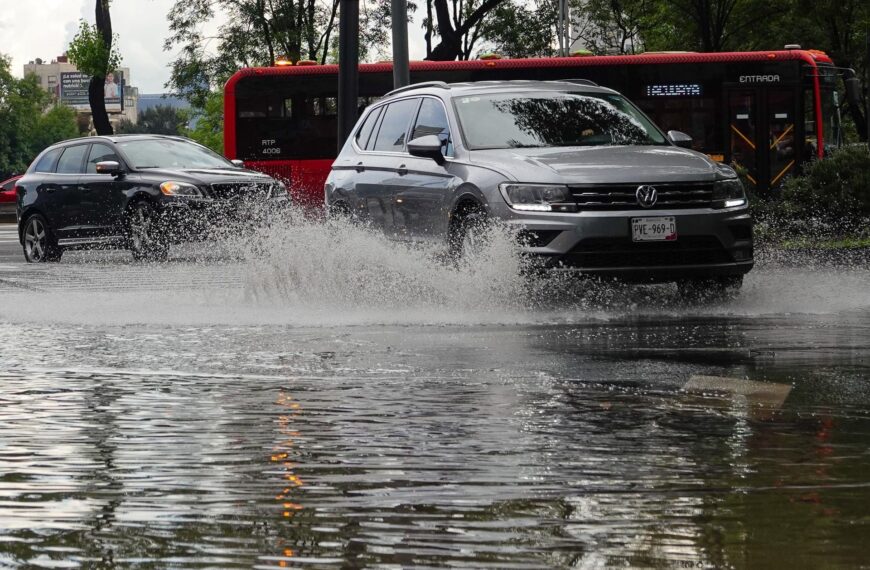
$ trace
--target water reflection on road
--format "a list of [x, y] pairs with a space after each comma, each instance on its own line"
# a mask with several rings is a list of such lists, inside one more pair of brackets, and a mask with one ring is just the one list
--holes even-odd
[[[385, 313], [381, 307], [319, 307], [309, 298], [287, 305], [245, 296], [246, 276], [230, 265], [91, 266], [73, 261], [53, 268], [24, 269], [6, 276], [2, 311], [0, 393], [0, 566], [286, 567], [371, 565], [505, 567], [855, 567], [866, 562], [870, 459], [870, 295], [855, 286], [869, 275], [854, 269], [833, 277], [828, 271], [763, 269], [752, 277], [743, 298], [723, 307], [681, 309], [669, 291], [607, 293], [608, 298], [530, 310], [438, 309], [426, 303]], [[782, 399], [764, 396], [753, 382], [769, 385]]]

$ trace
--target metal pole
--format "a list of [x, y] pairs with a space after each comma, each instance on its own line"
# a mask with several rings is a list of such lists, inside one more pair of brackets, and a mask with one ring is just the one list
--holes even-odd
[[865, 103], [864, 108], [865, 115], [868, 150], [870, 150], [870, 29], [866, 33], [866, 44], [865, 67], [865, 72], [866, 78], [864, 86], [864, 90], [865, 94], [864, 99]]
[[391, 0], [392, 24], [393, 79], [394, 83], [394, 89], [406, 86], [410, 83], [407, 24], [407, 4], [406, 0]]
[[339, 41], [338, 112], [338, 152], [340, 152], [345, 142], [350, 135], [358, 117], [359, 69], [359, 0], [340, 0]]
[[563, 31], [564, 23], [564, 0], [558, 0], [559, 5], [558, 20], [557, 24], [558, 46], [558, 56], [564, 56], [564, 29]]

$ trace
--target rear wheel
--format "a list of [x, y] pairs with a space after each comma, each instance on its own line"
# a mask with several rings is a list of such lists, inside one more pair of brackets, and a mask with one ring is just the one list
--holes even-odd
[[128, 241], [129, 248], [135, 260], [140, 261], [161, 261], [167, 259], [169, 248], [168, 243], [159, 226], [159, 217], [152, 205], [144, 201], [139, 201], [130, 206], [127, 217]]
[[480, 205], [469, 203], [461, 206], [453, 218], [448, 239], [449, 256], [452, 261], [458, 262], [481, 250], [485, 246], [488, 237], [487, 233], [488, 221], [485, 210]]
[[44, 217], [38, 214], [34, 214], [25, 221], [24, 229], [22, 234], [23, 240], [22, 246], [26, 261], [30, 263], [53, 262], [60, 261], [62, 254], [62, 249], [58, 247], [55, 239]]
[[739, 276], [734, 276], [700, 279], [685, 280], [677, 282], [678, 291], [683, 299], [690, 302], [701, 303], [725, 301], [735, 298], [739, 293], [743, 283], [743, 275]]

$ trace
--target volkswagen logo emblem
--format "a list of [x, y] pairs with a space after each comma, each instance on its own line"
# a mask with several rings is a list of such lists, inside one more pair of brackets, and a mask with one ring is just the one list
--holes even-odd
[[651, 208], [656, 204], [658, 196], [656, 188], [649, 185], [640, 185], [636, 191], [636, 198], [639, 205], [645, 208]]

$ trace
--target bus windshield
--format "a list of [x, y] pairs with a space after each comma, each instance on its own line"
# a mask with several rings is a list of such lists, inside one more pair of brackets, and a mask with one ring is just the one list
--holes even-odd
[[582, 93], [554, 91], [523, 92], [471, 95], [456, 99], [457, 115], [467, 143], [472, 150], [508, 148], [628, 145], [666, 145], [666, 139], [646, 118], [621, 96], [612, 94]]

